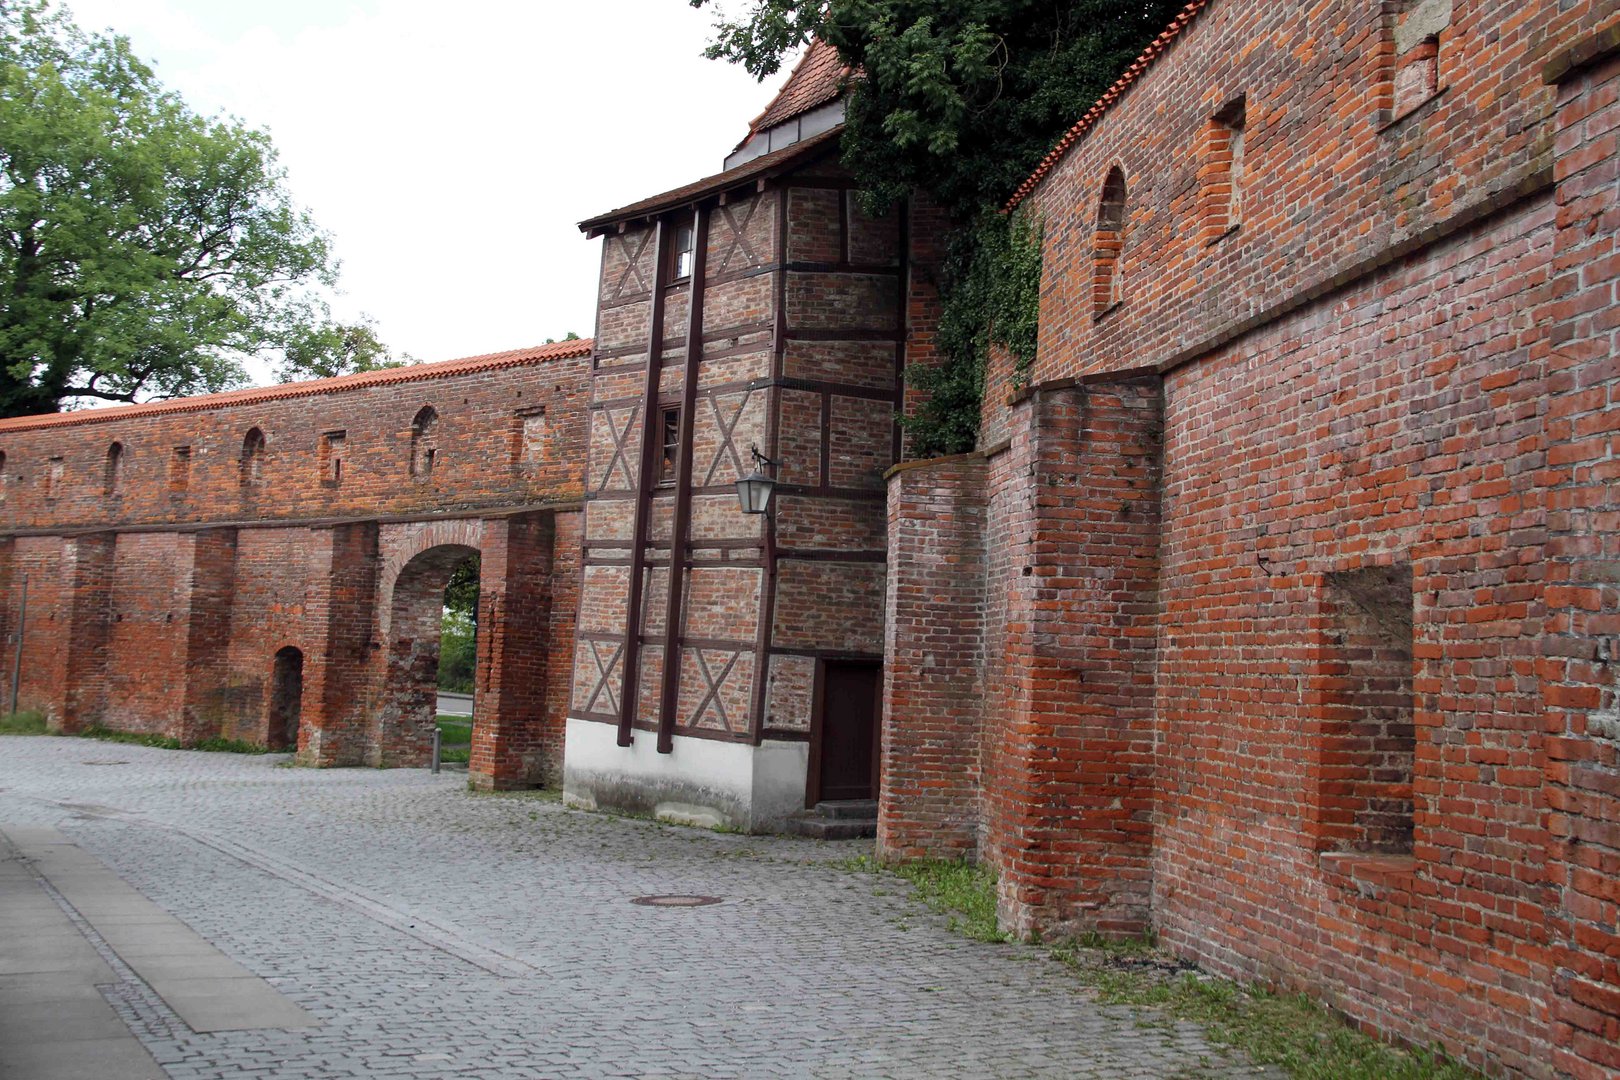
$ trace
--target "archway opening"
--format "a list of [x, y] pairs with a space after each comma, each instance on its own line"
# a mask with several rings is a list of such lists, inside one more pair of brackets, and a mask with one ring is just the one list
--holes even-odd
[[[457, 682], [471, 692], [475, 674], [476, 642], [477, 548], [451, 544], [432, 547], [409, 560], [395, 581], [390, 604], [388, 659], [377, 742], [379, 764], [419, 765], [427, 762], [438, 714], [442, 656], [447, 647], [453, 654], [450, 674], [464, 676]], [[470, 742], [471, 717], [469, 708], [464, 735], [453, 721], [447, 724], [446, 743]], [[470, 601], [472, 610], [464, 617], [457, 613], [465, 611]], [[466, 656], [465, 672], [460, 671], [462, 657]]]
[[438, 671], [438, 726], [442, 736], [442, 760], [448, 762], [466, 762], [470, 760], [477, 656], [479, 591], [481, 559], [475, 554], [457, 565], [445, 590]]
[[266, 744], [271, 750], [296, 750], [298, 745], [303, 685], [303, 653], [297, 647], [281, 648], [274, 656]]

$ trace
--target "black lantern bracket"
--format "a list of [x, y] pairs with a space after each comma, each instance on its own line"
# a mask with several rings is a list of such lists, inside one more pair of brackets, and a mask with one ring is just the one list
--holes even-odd
[[757, 445], [751, 445], [750, 450], [754, 464], [754, 472], [735, 481], [741, 510], [746, 514], [770, 514], [770, 506], [776, 482], [774, 478], [766, 473], [767, 468], [774, 472], [779, 464], [760, 452]]

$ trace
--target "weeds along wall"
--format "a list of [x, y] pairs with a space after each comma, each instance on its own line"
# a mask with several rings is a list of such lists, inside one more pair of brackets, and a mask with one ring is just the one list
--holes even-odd
[[[43, 710], [59, 731], [98, 726], [168, 735], [189, 743], [218, 735], [274, 745], [287, 739], [310, 764], [418, 764], [428, 750], [440, 604], [449, 572], [469, 554], [483, 554], [474, 781], [500, 787], [537, 782], [559, 772], [578, 575], [589, 340], [334, 379], [138, 406], [0, 421], [0, 659], [8, 674], [21, 642], [21, 707]], [[27, 621], [19, 624], [26, 576]]]
[[1619, 1071], [1620, 725], [1616, 723], [1615, 392], [1620, 34], [1610, 5], [1334, 2], [1327, 9], [1216, 0], [1191, 6], [1027, 184], [1017, 203], [1045, 226], [1039, 355], [1022, 390], [1003, 355], [992, 364], [979, 453], [892, 472], [890, 569], [921, 586], [890, 585], [886, 664], [923, 674], [888, 684], [880, 845], [894, 854], [975, 852], [1000, 873], [1002, 923], [1017, 930], [1156, 931], [1171, 948], [1221, 973], [1308, 991], [1377, 1031], [1445, 1048], [1494, 1075], [1600, 1077]]

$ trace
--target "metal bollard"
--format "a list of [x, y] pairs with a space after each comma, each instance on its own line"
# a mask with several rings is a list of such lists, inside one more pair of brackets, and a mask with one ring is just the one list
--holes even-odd
[[436, 724], [433, 733], [432, 744], [431, 772], [436, 775], [440, 772], [440, 761], [442, 733]]

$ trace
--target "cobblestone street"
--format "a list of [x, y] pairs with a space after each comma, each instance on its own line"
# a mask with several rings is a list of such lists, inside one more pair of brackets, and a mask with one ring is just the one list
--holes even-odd
[[[101, 942], [90, 936], [120, 980], [101, 991], [171, 1077], [916, 1077], [1099, 1078], [1256, 1075], [1255, 1069], [1211, 1049], [1196, 1028], [1093, 1003], [1079, 984], [1038, 949], [971, 943], [908, 899], [899, 880], [849, 872], [836, 864], [870, 845], [721, 834], [567, 810], [543, 796], [468, 794], [462, 773], [290, 769], [283, 758], [153, 750], [70, 738], [0, 738], [0, 825], [53, 828], [318, 1020], [318, 1027], [197, 1034]], [[632, 905], [633, 897], [691, 893], [722, 898], [717, 905], [679, 909]]]

